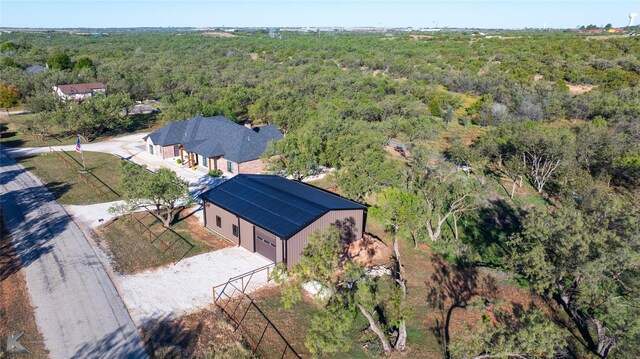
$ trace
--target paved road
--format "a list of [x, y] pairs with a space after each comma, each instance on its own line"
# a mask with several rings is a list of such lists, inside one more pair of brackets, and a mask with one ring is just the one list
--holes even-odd
[[123, 303], [100, 261], [82, 232], [36, 177], [17, 164], [0, 147], [0, 202], [7, 227], [12, 233], [15, 246], [25, 270], [26, 281], [35, 310], [36, 321], [52, 358], [142, 358], [147, 357], [141, 345], [141, 340]]

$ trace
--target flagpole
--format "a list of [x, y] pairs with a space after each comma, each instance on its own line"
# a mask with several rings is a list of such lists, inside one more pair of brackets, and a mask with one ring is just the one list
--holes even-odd
[[86, 171], [86, 168], [84, 158], [84, 151], [81, 151], [81, 155], [83, 168], [83, 171]]

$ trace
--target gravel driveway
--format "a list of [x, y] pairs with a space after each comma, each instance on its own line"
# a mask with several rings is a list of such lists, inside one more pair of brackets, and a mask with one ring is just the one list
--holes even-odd
[[[124, 301], [134, 321], [140, 325], [151, 319], [163, 318], [177, 314], [186, 313], [213, 303], [212, 289], [214, 285], [222, 284], [232, 277], [241, 274], [257, 269], [273, 262], [258, 254], [250, 252], [242, 247], [229, 247], [223, 249], [199, 255], [182, 260], [176, 264], [146, 271], [132, 275], [124, 275], [118, 276], [119, 287]], [[266, 272], [260, 272], [254, 276], [250, 283], [248, 292], [259, 288], [267, 284]]]

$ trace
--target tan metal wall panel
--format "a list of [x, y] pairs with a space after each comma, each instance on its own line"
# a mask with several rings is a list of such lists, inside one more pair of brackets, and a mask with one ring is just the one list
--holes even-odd
[[364, 210], [335, 210], [329, 212], [287, 240], [287, 265], [290, 268], [298, 262], [303, 251], [308, 244], [310, 235], [317, 230], [322, 231], [339, 221], [344, 229], [343, 233], [344, 237], [351, 236], [350, 240], [357, 240], [361, 238], [364, 224]]
[[276, 263], [279, 263], [283, 261], [283, 252], [284, 242], [286, 242], [280, 239], [280, 238], [276, 236]]
[[[236, 243], [238, 243], [239, 239], [238, 237], [233, 236], [232, 227], [233, 224], [238, 224], [238, 218], [233, 214], [217, 206], [212, 203], [205, 200], [206, 221], [205, 226], [215, 232]], [[221, 227], [217, 227], [216, 222], [216, 216], [219, 216], [221, 219]], [[240, 233], [242, 235], [242, 229]]]
[[255, 250], [253, 237], [254, 229], [254, 225], [241, 218], [240, 219], [240, 232], [241, 240], [240, 245], [249, 251], [254, 252]]

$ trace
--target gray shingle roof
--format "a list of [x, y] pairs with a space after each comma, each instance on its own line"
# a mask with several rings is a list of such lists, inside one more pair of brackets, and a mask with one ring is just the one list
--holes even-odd
[[259, 158], [265, 150], [268, 142], [272, 140], [279, 140], [283, 138], [282, 133], [273, 125], [262, 126], [250, 129], [236, 123], [222, 116], [205, 117], [199, 115], [190, 119], [171, 123], [155, 131], [148, 136], [154, 144], [164, 146], [182, 144], [185, 150], [199, 154], [205, 157], [211, 157], [222, 156], [231, 161], [238, 163], [254, 160]]
[[202, 198], [263, 228], [283, 239], [287, 239], [304, 228], [323, 215], [333, 210], [359, 209], [366, 210], [365, 206], [304, 183], [290, 180], [274, 175], [253, 175], [241, 174], [230, 179], [202, 194]]
[[40, 65], [35, 65], [26, 68], [25, 71], [30, 74], [34, 74], [45, 70], [46, 68]]

